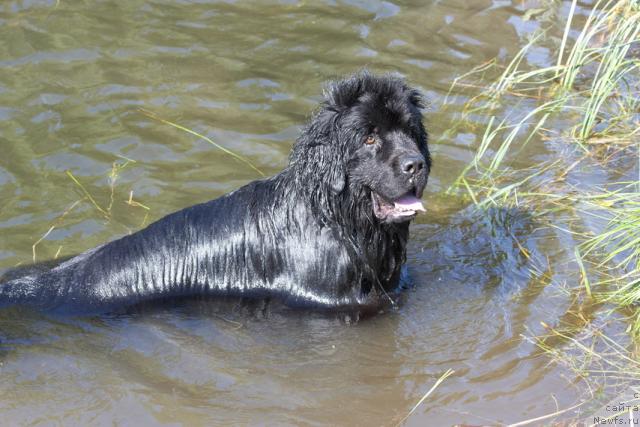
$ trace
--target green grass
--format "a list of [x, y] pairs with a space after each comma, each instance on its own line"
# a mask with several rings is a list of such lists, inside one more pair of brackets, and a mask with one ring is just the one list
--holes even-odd
[[[633, 89], [640, 60], [629, 53], [631, 46], [637, 48], [640, 40], [640, 7], [638, 1], [622, 0], [596, 3], [571, 49], [565, 54], [568, 36], [573, 16], [573, 3], [562, 40], [557, 64], [549, 67], [529, 69], [522, 65], [527, 52], [546, 36], [547, 32], [541, 31], [524, 46], [506, 66], [500, 77], [468, 102], [460, 120], [465, 121], [471, 113], [489, 113], [490, 119], [474, 159], [470, 166], [464, 170], [454, 187], [469, 177], [469, 171], [473, 168], [484, 182], [504, 172], [503, 165], [506, 154], [510, 152], [515, 144], [521, 149], [534, 138], [546, 137], [544, 126], [550, 118], [573, 115], [573, 126], [562, 136], [571, 140], [587, 150], [584, 144], [593, 139], [615, 137], [620, 141], [629, 140], [640, 132], [638, 124], [633, 118], [640, 103], [639, 91]], [[497, 113], [509, 95], [540, 100], [539, 104], [516, 121], [510, 117], [498, 118]], [[491, 61], [480, 66], [454, 81], [451, 92], [463, 80], [486, 71], [497, 62]], [[583, 78], [580, 83], [575, 83], [579, 76]], [[602, 130], [596, 130], [596, 125], [601, 125]], [[524, 132], [528, 136], [520, 138]]]
[[[587, 303], [610, 307], [625, 315], [616, 315], [615, 319], [628, 319], [628, 327], [623, 325], [631, 344], [624, 347], [592, 326], [584, 327], [583, 338], [563, 337], [567, 350], [558, 352], [542, 340], [537, 341], [543, 350], [554, 353], [558, 359], [585, 373], [608, 370], [617, 371], [609, 376], [637, 380], [640, 376], [640, 365], [635, 348], [640, 347], [640, 183], [637, 177], [629, 177], [629, 170], [638, 169], [640, 130], [640, 0], [598, 0], [586, 16], [577, 17], [575, 0], [571, 4], [561, 36], [552, 37], [553, 27], [540, 31], [503, 67], [495, 60], [484, 63], [454, 81], [448, 97], [461, 88], [482, 88], [465, 105], [459, 119], [459, 127], [477, 121], [477, 117], [488, 117], [474, 157], [448, 191], [466, 194], [479, 209], [494, 206], [527, 208], [542, 225], [570, 234], [575, 268], [576, 286]], [[585, 183], [574, 184], [584, 168], [598, 168], [609, 173], [617, 171], [622, 163], [627, 166], [618, 183], [612, 180], [594, 189]], [[542, 165], [524, 166], [531, 144], [539, 144], [538, 153], [549, 144], [566, 148], [567, 156], [550, 155]], [[532, 67], [526, 60], [529, 50], [540, 45], [557, 47], [554, 64], [547, 67]], [[560, 338], [558, 330], [548, 327], [551, 335]], [[589, 340], [596, 340], [600, 347], [584, 344]], [[497, 76], [486, 84], [487, 75]], [[567, 176], [572, 176], [573, 184], [568, 183]], [[570, 219], [561, 223], [558, 218]]]

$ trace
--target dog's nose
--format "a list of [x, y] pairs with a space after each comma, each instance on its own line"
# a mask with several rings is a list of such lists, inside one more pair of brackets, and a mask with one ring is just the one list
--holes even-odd
[[412, 176], [420, 172], [424, 167], [424, 160], [421, 156], [413, 155], [405, 157], [401, 160], [401, 164], [402, 172]]

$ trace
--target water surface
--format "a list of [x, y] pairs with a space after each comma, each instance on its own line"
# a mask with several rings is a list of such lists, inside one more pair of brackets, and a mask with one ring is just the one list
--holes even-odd
[[[477, 117], [477, 132], [447, 132], [465, 99], [464, 94], [445, 104], [445, 96], [454, 78], [492, 57], [511, 58], [541, 24], [523, 20], [524, 9], [541, 5], [526, 1], [284, 1], [280, 2], [170, 1], [5, 1], [0, 10], [0, 268], [71, 255], [134, 230], [177, 209], [220, 196], [258, 177], [256, 172], [195, 137], [148, 118], [137, 109], [143, 108], [197, 131], [247, 157], [268, 175], [281, 170], [300, 128], [320, 99], [324, 81], [363, 68], [401, 74], [426, 93], [431, 105], [425, 114], [435, 165], [424, 200], [430, 212], [413, 223], [407, 261], [415, 286], [400, 309], [356, 323], [314, 313], [270, 312], [232, 304], [204, 307], [197, 303], [130, 316], [72, 319], [49, 318], [8, 309], [0, 314], [0, 414], [5, 424], [152, 425], [395, 425], [447, 369], [456, 370], [413, 414], [407, 425], [497, 424], [537, 417], [571, 405], [583, 392], [572, 373], [556, 366], [527, 339], [543, 331], [539, 321], [553, 322], [565, 313], [574, 300], [557, 285], [567, 278], [565, 248], [522, 211], [495, 211], [482, 216], [456, 197], [442, 195], [472, 157], [487, 117]], [[538, 279], [512, 237], [530, 249], [551, 279]], [[550, 64], [555, 60], [548, 50], [538, 49], [526, 59], [533, 64]], [[531, 165], [548, 158], [553, 150], [541, 144], [532, 149]], [[71, 172], [107, 215], [102, 214], [66, 172]], [[535, 254], [557, 253], [550, 264]], [[568, 4], [555, 4], [561, 17]]]

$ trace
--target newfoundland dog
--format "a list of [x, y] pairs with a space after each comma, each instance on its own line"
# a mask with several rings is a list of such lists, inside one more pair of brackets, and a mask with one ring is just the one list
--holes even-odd
[[420, 94], [398, 77], [361, 72], [327, 85], [323, 103], [313, 115], [293, 148], [288, 167], [271, 178], [252, 182], [220, 198], [170, 214], [140, 231], [82, 253], [51, 269], [17, 278], [0, 285], [0, 306], [23, 305], [54, 312], [93, 313], [118, 311], [142, 303], [164, 299], [200, 296], [234, 296], [254, 298], [277, 298], [287, 305], [345, 309], [377, 306], [399, 287], [410, 221], [423, 207], [421, 200], [431, 166], [426, 133], [422, 123]]

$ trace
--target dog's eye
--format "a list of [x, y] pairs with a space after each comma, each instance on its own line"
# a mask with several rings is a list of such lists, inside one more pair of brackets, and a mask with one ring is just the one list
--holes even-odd
[[376, 139], [374, 135], [370, 135], [366, 138], [365, 143], [365, 144], [370, 145], [374, 144], [376, 141]]

